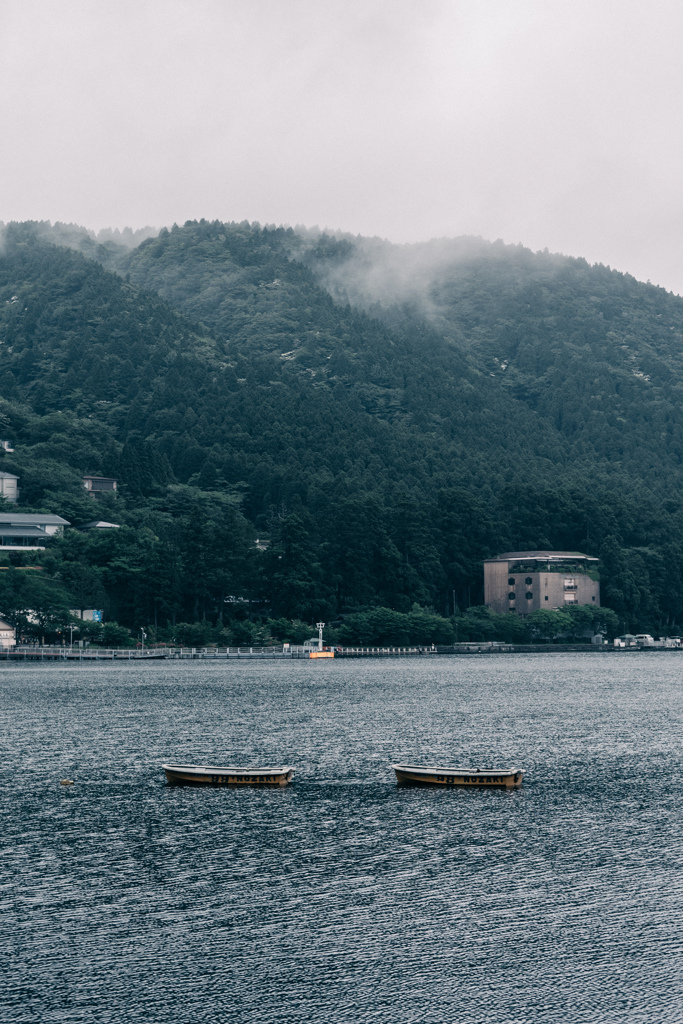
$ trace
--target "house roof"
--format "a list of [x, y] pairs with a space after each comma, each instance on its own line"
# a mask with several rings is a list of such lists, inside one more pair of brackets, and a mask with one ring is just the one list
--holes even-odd
[[82, 530], [98, 528], [120, 528], [120, 524], [115, 524], [108, 522], [99, 520], [95, 520], [82, 525], [78, 528]]
[[519, 560], [567, 561], [568, 560], [600, 561], [595, 557], [579, 552], [538, 550], [514, 552], [507, 552], [486, 560], [488, 562], [493, 562]]
[[36, 526], [25, 526], [9, 525], [0, 524], [0, 535], [11, 537], [10, 536], [36, 538], [45, 541], [49, 535], [43, 530]]
[[68, 521], [59, 516], [51, 514], [32, 514], [10, 513], [0, 513], [0, 528], [5, 524], [16, 526], [25, 526], [45, 524], [46, 525], [71, 525]]
[[20, 478], [19, 477], [13, 474], [5, 472], [0, 472], [0, 478], [5, 479], [12, 479], [17, 480]]
[[0, 620], [0, 630], [12, 630], [15, 628], [8, 623], [1, 619]]

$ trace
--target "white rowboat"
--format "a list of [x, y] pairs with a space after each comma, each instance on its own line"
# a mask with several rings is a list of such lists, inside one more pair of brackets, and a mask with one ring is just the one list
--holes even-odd
[[509, 789], [521, 787], [524, 770], [512, 768], [508, 769], [474, 770], [433, 766], [422, 766], [393, 764], [392, 767], [396, 774], [398, 782], [405, 782], [452, 786], [496, 787]]
[[272, 785], [287, 786], [294, 776], [292, 767], [263, 768], [241, 768], [230, 766], [207, 766], [162, 764], [168, 782], [174, 784], [235, 785]]

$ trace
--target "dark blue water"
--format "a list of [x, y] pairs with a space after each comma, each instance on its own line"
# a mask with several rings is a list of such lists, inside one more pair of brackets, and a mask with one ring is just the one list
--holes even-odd
[[[463, 657], [430, 661], [318, 662], [2, 668], [0, 672], [1, 774], [0, 1002], [6, 1022], [374, 1022], [683, 1022], [683, 654]], [[165, 786], [160, 763], [172, 760], [289, 763], [296, 767], [295, 783], [286, 790], [189, 789]], [[520, 764], [527, 772], [523, 789], [516, 792], [398, 788], [388, 764], [398, 758], [470, 765]]]

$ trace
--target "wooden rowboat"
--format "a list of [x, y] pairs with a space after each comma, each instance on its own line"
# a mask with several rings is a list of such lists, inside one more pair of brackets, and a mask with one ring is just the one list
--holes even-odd
[[435, 767], [395, 764], [391, 766], [395, 771], [398, 783], [419, 783], [450, 786], [464, 786], [493, 787], [511, 789], [520, 787], [524, 771], [519, 769], [491, 770], [468, 770], [456, 768]]
[[229, 766], [207, 766], [162, 764], [168, 782], [172, 784], [237, 785], [252, 785], [285, 786], [292, 781], [293, 767], [265, 768], [240, 768]]

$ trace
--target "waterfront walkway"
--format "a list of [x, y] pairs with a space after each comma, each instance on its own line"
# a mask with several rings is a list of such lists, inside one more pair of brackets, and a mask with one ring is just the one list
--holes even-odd
[[[0, 661], [87, 662], [106, 660], [126, 661], [254, 659], [281, 660], [308, 659], [312, 648], [290, 645], [282, 645], [270, 647], [215, 647], [193, 648], [164, 646], [144, 648], [117, 648], [24, 645], [13, 648], [0, 648]], [[468, 642], [449, 645], [414, 646], [336, 647], [326, 649], [334, 651], [335, 658], [431, 657], [444, 655], [518, 653], [607, 653], [618, 654], [643, 650], [652, 651], [673, 648], [615, 648], [611, 645], [573, 644], [552, 644], [514, 645], [495, 642]]]
[[262, 658], [308, 658], [308, 650], [303, 654], [303, 648], [286, 651], [282, 646], [261, 648], [213, 648], [151, 647], [143, 649], [139, 648], [102, 648], [95, 646], [86, 647], [24, 645], [11, 649], [0, 649], [0, 660], [41, 661], [94, 661], [99, 660], [154, 661], [165, 659], [174, 659], [191, 660], [195, 659]]

